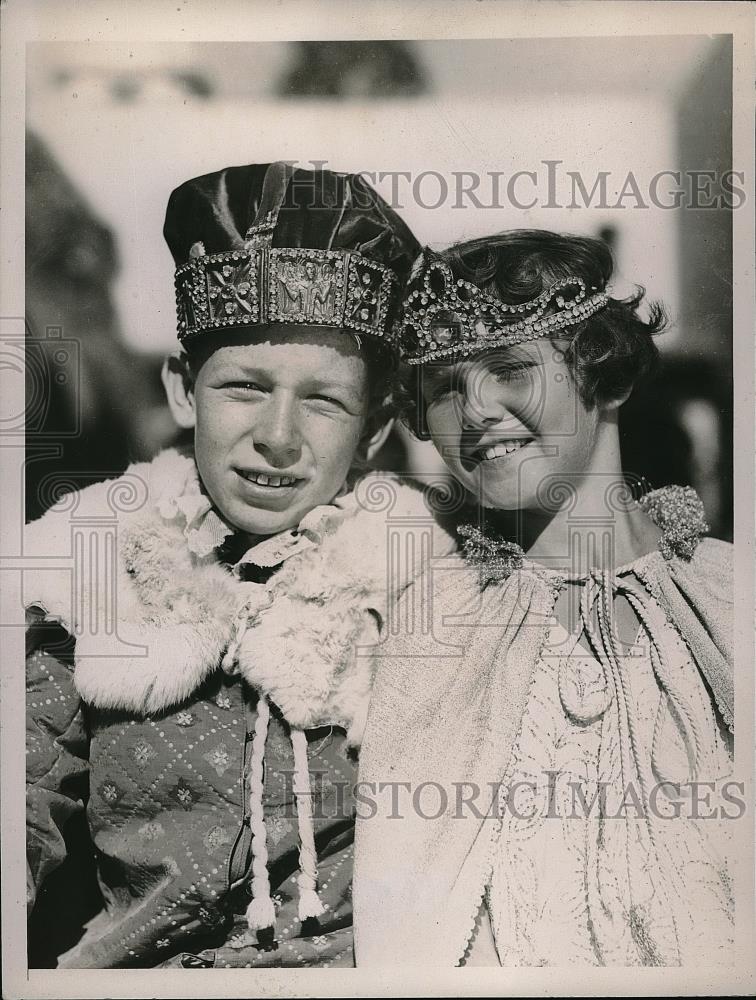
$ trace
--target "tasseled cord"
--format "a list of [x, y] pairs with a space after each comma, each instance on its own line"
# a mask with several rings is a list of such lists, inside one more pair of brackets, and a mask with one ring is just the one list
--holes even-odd
[[[264, 819], [263, 795], [264, 789], [264, 757], [271, 707], [262, 693], [259, 698], [251, 751], [248, 780], [252, 862], [251, 901], [245, 913], [250, 930], [257, 931], [276, 926], [275, 906], [271, 897], [268, 873], [267, 834]], [[319, 916], [326, 910], [317, 893], [317, 857], [314, 838], [312, 804], [306, 736], [304, 730], [291, 728], [291, 738], [294, 756], [294, 790], [298, 820], [300, 873], [298, 877], [299, 895], [298, 913], [300, 921]], [[243, 608], [235, 621], [234, 637], [227, 650], [222, 662], [223, 669], [230, 674], [236, 673], [238, 652], [248, 626], [248, 617]]]
[[252, 899], [246, 911], [248, 925], [251, 930], [256, 931], [275, 926], [276, 921], [275, 908], [271, 895], [267, 866], [268, 859], [263, 806], [264, 774], [264, 757], [270, 710], [267, 698], [260, 696], [258, 703], [252, 746], [249, 775], [249, 802], [252, 861], [252, 878], [251, 885]]
[[[268, 860], [263, 805], [264, 773], [264, 753], [270, 715], [268, 699], [260, 695], [252, 743], [249, 777], [249, 802], [252, 861], [251, 901], [246, 912], [248, 926], [253, 932], [276, 926], [275, 906], [271, 897], [267, 865]], [[301, 729], [291, 729], [291, 737], [295, 763], [294, 786], [298, 820], [300, 873], [298, 877], [299, 895], [298, 913], [300, 921], [321, 915], [325, 908], [317, 893], [317, 856], [315, 846], [306, 734]]]
[[300, 873], [298, 877], [299, 893], [299, 917], [301, 921], [322, 915], [325, 908], [317, 893], [317, 856], [315, 847], [312, 808], [312, 799], [307, 752], [307, 740], [304, 730], [291, 728], [291, 737], [295, 763], [294, 786], [298, 819]]

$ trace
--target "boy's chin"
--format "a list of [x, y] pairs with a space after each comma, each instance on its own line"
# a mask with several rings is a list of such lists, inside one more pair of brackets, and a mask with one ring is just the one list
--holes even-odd
[[236, 530], [252, 536], [268, 536], [296, 528], [301, 520], [301, 516], [284, 512], [272, 512], [256, 510], [250, 514], [227, 517], [228, 521]]

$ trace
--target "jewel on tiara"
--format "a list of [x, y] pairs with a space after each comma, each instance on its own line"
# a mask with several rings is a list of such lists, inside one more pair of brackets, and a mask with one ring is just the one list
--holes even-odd
[[589, 297], [583, 279], [572, 276], [558, 280], [533, 300], [515, 304], [505, 303], [488, 295], [473, 283], [455, 278], [448, 264], [430, 251], [426, 251], [414, 268], [403, 303], [397, 333], [402, 358], [407, 364], [418, 365], [437, 359], [468, 354], [489, 348], [506, 347], [550, 335], [558, 330], [581, 322], [606, 306], [609, 300], [608, 293], [592, 288]]

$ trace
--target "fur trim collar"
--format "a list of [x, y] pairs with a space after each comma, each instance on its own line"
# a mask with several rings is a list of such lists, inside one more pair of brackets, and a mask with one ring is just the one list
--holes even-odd
[[[346, 727], [352, 742], [359, 742], [372, 680], [370, 657], [359, 655], [358, 644], [374, 644], [378, 637], [376, 621], [385, 619], [389, 599], [386, 513], [359, 501], [377, 488], [393, 491], [392, 517], [429, 517], [422, 491], [386, 474], [372, 474], [358, 483], [357, 494], [308, 516], [307, 545], [286, 547], [287, 559], [266, 586], [240, 581], [203, 545], [191, 544], [203, 515], [194, 460], [169, 449], [150, 462], [131, 466], [122, 477], [70, 494], [27, 529], [24, 554], [44, 559], [43, 568], [25, 573], [25, 604], [41, 606], [49, 618], [60, 621], [76, 638], [75, 684], [83, 699], [96, 706], [148, 715], [163, 711], [188, 698], [224, 658], [228, 669], [240, 671], [248, 682], [270, 697], [292, 725], [304, 728], [328, 723]], [[455, 548], [453, 537], [433, 523], [435, 554], [447, 555]], [[406, 586], [421, 567], [392, 577], [392, 594]]]

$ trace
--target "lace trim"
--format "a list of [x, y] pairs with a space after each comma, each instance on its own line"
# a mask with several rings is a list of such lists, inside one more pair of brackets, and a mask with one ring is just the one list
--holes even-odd
[[[705, 520], [703, 504], [693, 488], [672, 485], [649, 492], [636, 501], [639, 507], [661, 531], [657, 548], [619, 567], [613, 574], [618, 575], [636, 571], [659, 553], [667, 560], [675, 557], [689, 561], [694, 553], [700, 539], [710, 529]], [[552, 569], [528, 558], [520, 545], [508, 540], [494, 530], [485, 531], [471, 524], [463, 524], [458, 529], [465, 558], [472, 565], [480, 568], [482, 588], [492, 582], [504, 580], [515, 572], [526, 570], [543, 579], [582, 581], [588, 579], [593, 573], [573, 573]]]
[[[643, 572], [644, 566], [640, 571], [636, 571], [636, 575], [645, 589], [663, 610], [663, 602], [659, 588], [653, 582], [650, 576]], [[730, 733], [734, 738], [734, 718], [728, 708], [722, 704], [715, 691], [710, 687], [710, 691], [718, 710]], [[686, 636], [676, 623], [665, 614], [666, 618], [684, 644], [692, 660], [696, 662], [694, 653]]]
[[[471, 945], [480, 906], [486, 896], [488, 887], [492, 877], [495, 860], [495, 852], [498, 846], [502, 828], [502, 818], [500, 817], [491, 823], [491, 831], [488, 835], [489, 843], [475, 883], [478, 887], [474, 897], [475, 901], [464, 925], [464, 942], [455, 946], [454, 957], [454, 965], [459, 967]], [[535, 680], [535, 670], [531, 676], [520, 719], [512, 746], [517, 746], [521, 738], [525, 715], [525, 707]], [[510, 779], [515, 767], [515, 756], [511, 753], [509, 762], [499, 785], [500, 790]], [[545, 629], [543, 640], [538, 650], [536, 664], [550, 640], [554, 626], [550, 626]], [[561, 586], [555, 585], [550, 588], [551, 606], [548, 610], [549, 617], [553, 615]], [[493, 721], [489, 720], [486, 737], [489, 746], [493, 737], [492, 731]], [[495, 943], [495, 931], [492, 920], [491, 928]], [[495, 806], [499, 810], [498, 791]]]

